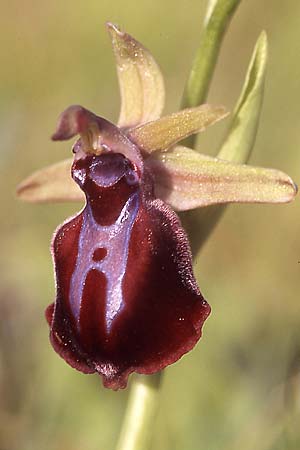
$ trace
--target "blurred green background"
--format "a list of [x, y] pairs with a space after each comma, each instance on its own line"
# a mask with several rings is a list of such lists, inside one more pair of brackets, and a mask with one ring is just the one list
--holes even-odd
[[[113, 56], [103, 22], [114, 21], [146, 45], [156, 57], [165, 75], [167, 91], [167, 112], [177, 110], [191, 62], [199, 41], [199, 33], [207, 2], [201, 0], [127, 1], [95, 0], [77, 1], [10, 0], [1, 4], [0, 132], [1, 136], [0, 171], [2, 206], [0, 269], [0, 450], [112, 450], [115, 446], [129, 390], [117, 392], [104, 390], [98, 376], [85, 376], [72, 369], [54, 353], [48, 341], [48, 328], [44, 319], [44, 309], [54, 298], [54, 287], [49, 242], [56, 226], [77, 209], [79, 205], [30, 205], [17, 201], [14, 194], [17, 183], [37, 168], [67, 157], [70, 153], [70, 143], [52, 143], [48, 138], [54, 130], [58, 114], [70, 104], [78, 103], [113, 121], [118, 117], [119, 96]], [[194, 350], [166, 371], [162, 392], [162, 399], [154, 434], [153, 448], [179, 450], [300, 449], [300, 443], [300, 238], [299, 234], [300, 208], [298, 198], [293, 204], [274, 206], [231, 206], [196, 261], [195, 268], [201, 289], [214, 310], [204, 329], [204, 337]], [[243, 0], [225, 39], [208, 100], [232, 108], [238, 96], [253, 47], [261, 29], [266, 29], [269, 40], [269, 58], [263, 111], [258, 136], [251, 163], [285, 170], [300, 184], [299, 120], [300, 116], [300, 2], [296, 0]], [[213, 154], [224, 134], [225, 122], [212, 128], [197, 141], [203, 152]]]

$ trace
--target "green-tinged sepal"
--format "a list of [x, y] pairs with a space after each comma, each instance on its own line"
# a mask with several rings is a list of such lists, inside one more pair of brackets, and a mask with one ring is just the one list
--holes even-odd
[[71, 177], [71, 166], [74, 159], [70, 158], [44, 168], [35, 172], [24, 180], [17, 188], [17, 195], [22, 200], [34, 203], [58, 202], [73, 201], [84, 201], [84, 194]]
[[164, 81], [159, 67], [152, 55], [144, 46], [127, 33], [121, 31], [113, 24], [107, 22], [107, 27], [111, 37], [114, 52], [116, 60], [118, 77], [121, 96], [121, 108], [118, 125], [125, 128], [135, 126], [139, 124], [158, 119], [160, 116], [164, 107], [165, 95]]
[[152, 169], [155, 180], [155, 192], [157, 196], [166, 202], [174, 209], [178, 211], [184, 211], [210, 205], [229, 203], [285, 203], [291, 201], [296, 194], [297, 189], [290, 177], [281, 171], [238, 164], [207, 156], [185, 147], [179, 146], [166, 153], [157, 153], [150, 157], [145, 164]]

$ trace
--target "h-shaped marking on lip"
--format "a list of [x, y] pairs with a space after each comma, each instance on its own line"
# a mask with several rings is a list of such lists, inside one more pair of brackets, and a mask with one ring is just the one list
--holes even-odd
[[[101, 226], [95, 221], [91, 209], [88, 204], [82, 213], [84, 216], [78, 244], [78, 253], [74, 272], [71, 278], [69, 299], [72, 312], [77, 321], [80, 332], [79, 316], [80, 318], [80, 308], [86, 279], [89, 272], [94, 269], [105, 274], [107, 280], [105, 313], [106, 329], [107, 333], [110, 333], [113, 320], [123, 308], [123, 298], [122, 283], [126, 270], [128, 255], [130, 238], [133, 224], [137, 214], [139, 205], [139, 194], [136, 192], [130, 196], [123, 208], [116, 222], [108, 226]], [[103, 248], [107, 249], [107, 255], [100, 261], [94, 261], [93, 254], [99, 248]]]

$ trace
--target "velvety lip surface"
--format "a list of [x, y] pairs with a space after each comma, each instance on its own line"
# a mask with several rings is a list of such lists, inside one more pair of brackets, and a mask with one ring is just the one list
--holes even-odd
[[133, 371], [148, 374], [158, 371], [177, 360], [194, 346], [200, 337], [202, 325], [211, 310], [200, 293], [193, 275], [191, 256], [187, 238], [178, 218], [170, 208], [152, 195], [151, 177], [140, 178], [132, 163], [119, 153], [104, 153], [98, 156], [88, 156], [75, 161], [72, 168], [72, 176], [86, 195], [86, 205], [82, 212], [62, 225], [55, 234], [53, 246], [57, 286], [57, 298], [54, 306], [48, 307], [47, 316], [51, 331], [51, 341], [55, 350], [72, 366], [86, 373], [96, 372], [103, 376], [104, 386], [116, 389], [126, 387], [128, 375]]

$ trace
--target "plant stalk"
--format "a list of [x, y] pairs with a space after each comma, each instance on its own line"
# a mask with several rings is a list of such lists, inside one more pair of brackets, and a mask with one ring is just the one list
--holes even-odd
[[133, 378], [126, 411], [116, 450], [147, 450], [150, 446], [153, 434], [153, 426], [159, 403], [160, 389], [162, 378], [162, 372], [151, 375], [137, 375]]
[[[228, 25], [233, 15], [241, 0], [210, 0], [208, 3], [207, 11], [202, 32], [200, 38], [200, 42], [184, 91], [181, 106], [182, 109], [197, 106], [205, 102], [208, 92], [224, 35]], [[197, 137], [194, 135], [186, 139], [183, 144], [189, 147], [193, 148]]]

